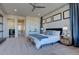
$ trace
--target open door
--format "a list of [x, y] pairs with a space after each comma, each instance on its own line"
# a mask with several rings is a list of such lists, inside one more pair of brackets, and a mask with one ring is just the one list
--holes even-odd
[[24, 19], [18, 19], [18, 36], [25, 36], [25, 26]]

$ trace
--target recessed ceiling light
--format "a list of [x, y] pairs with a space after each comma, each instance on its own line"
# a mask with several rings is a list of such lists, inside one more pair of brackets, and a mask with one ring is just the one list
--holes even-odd
[[17, 10], [18, 9], [14, 9], [15, 13]]

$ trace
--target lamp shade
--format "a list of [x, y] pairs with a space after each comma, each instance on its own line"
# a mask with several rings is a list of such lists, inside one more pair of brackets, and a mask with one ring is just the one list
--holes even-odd
[[41, 30], [44, 30], [44, 28], [41, 28]]

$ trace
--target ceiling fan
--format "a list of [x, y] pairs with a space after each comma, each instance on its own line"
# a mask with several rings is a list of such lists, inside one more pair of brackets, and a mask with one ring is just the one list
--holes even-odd
[[39, 6], [35, 4], [37, 3], [28, 3], [33, 7], [32, 11], [33, 11], [37, 8], [47, 8], [44, 6]]

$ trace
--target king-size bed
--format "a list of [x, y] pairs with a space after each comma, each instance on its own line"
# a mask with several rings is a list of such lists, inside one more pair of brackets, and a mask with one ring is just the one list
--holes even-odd
[[46, 29], [47, 33], [48, 34], [30, 34], [29, 37], [31, 40], [31, 41], [35, 43], [37, 49], [38, 49], [42, 46], [48, 44], [52, 44], [58, 42], [60, 40], [60, 36], [62, 33], [62, 28], [48, 28], [50, 29]]

